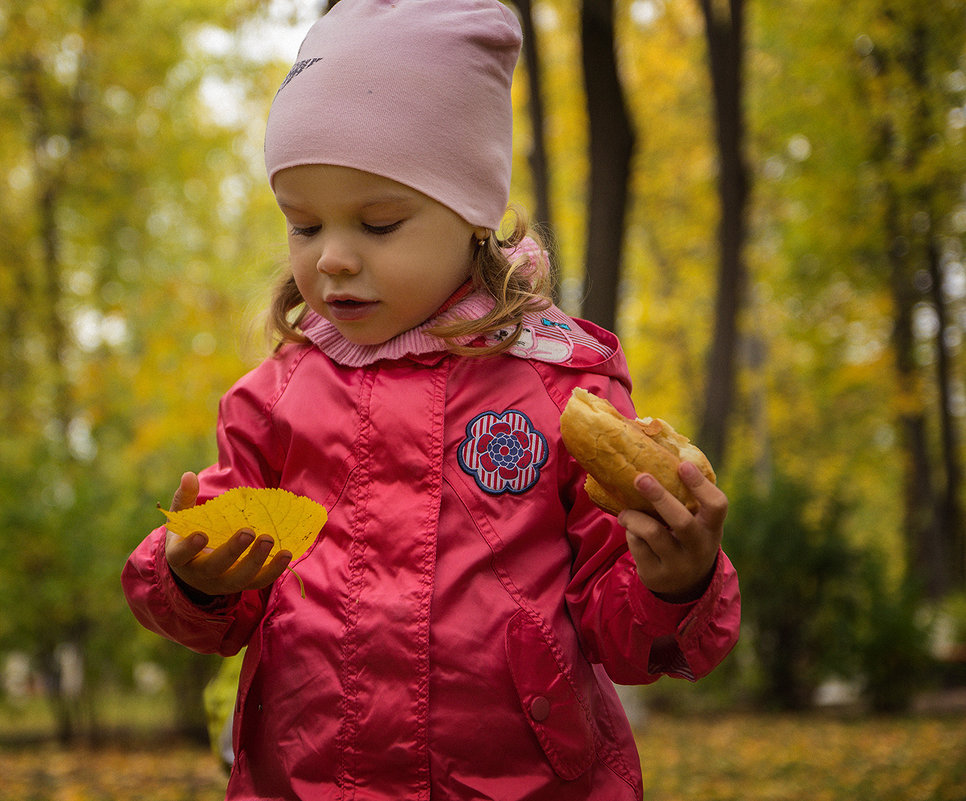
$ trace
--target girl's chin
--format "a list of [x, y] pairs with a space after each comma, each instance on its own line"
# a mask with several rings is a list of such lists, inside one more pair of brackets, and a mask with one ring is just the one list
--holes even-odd
[[398, 332], [371, 328], [364, 325], [354, 325], [350, 322], [341, 321], [328, 317], [329, 320], [346, 340], [354, 345], [362, 347], [375, 347], [383, 344], [396, 336]]

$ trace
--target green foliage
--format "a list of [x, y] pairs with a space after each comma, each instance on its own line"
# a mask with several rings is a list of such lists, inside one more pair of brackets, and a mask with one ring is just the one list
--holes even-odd
[[949, 624], [948, 635], [952, 644], [966, 645], [966, 589], [948, 596], [941, 605], [941, 614], [945, 616]]
[[863, 615], [857, 623], [855, 635], [859, 669], [862, 680], [864, 696], [872, 710], [881, 713], [907, 712], [917, 692], [926, 688], [923, 676], [927, 675], [932, 662], [927, 649], [927, 631], [918, 612], [921, 607], [921, 596], [910, 580], [893, 587], [884, 578], [884, 571], [875, 559], [866, 554], [863, 588], [866, 592]]
[[850, 544], [844, 534], [845, 506], [836, 500], [820, 505], [812, 489], [779, 473], [768, 488], [756, 488], [751, 480], [739, 485], [732, 498], [727, 549], [737, 567], [742, 587], [743, 619], [759, 668], [761, 700], [789, 710], [809, 707], [818, 684], [830, 676], [859, 679], [871, 708], [883, 712], [907, 709], [915, 690], [921, 687], [922, 668], [926, 667], [925, 632], [916, 617], [919, 599], [908, 583], [897, 584], [883, 568], [882, 554]]
[[833, 506], [815, 522], [808, 520], [813, 500], [807, 488], [783, 477], [777, 477], [772, 486], [758, 491], [751, 482], [744, 483], [732, 496], [727, 549], [739, 573], [743, 602], [743, 619], [762, 670], [762, 697], [790, 710], [809, 706], [813, 692], [825, 674], [841, 666], [846, 643], [856, 617], [855, 581], [856, 575], [856, 554], [841, 536], [841, 511]]

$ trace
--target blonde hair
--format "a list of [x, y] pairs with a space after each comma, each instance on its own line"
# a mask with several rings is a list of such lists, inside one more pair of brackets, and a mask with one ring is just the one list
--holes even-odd
[[[451, 352], [462, 355], [493, 355], [511, 348], [522, 334], [522, 322], [525, 314], [546, 310], [551, 304], [552, 279], [541, 237], [530, 227], [526, 214], [518, 208], [511, 208], [513, 226], [505, 236], [494, 233], [475, 250], [471, 274], [473, 288], [487, 293], [494, 301], [493, 309], [481, 317], [473, 319], [457, 317], [440, 322], [428, 329], [428, 333], [443, 340]], [[276, 352], [288, 343], [305, 344], [310, 341], [299, 328], [309, 310], [290, 271], [286, 271], [276, 285], [268, 313], [267, 328]], [[507, 328], [514, 330], [498, 342], [480, 347], [458, 344], [462, 341], [471, 341]], [[528, 235], [533, 240], [544, 264], [533, 265], [530, 249], [525, 247], [514, 253]]]

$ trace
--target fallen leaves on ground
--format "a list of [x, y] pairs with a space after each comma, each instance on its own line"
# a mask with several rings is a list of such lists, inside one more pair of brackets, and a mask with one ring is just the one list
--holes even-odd
[[858, 801], [963, 801], [966, 797], [966, 720], [962, 715], [936, 718], [865, 718], [853, 720], [808, 716], [730, 716], [703, 718], [677, 718], [655, 714], [637, 738], [643, 764], [646, 801]]
[[221, 801], [225, 798], [226, 775], [211, 752], [202, 748], [175, 746], [168, 748], [123, 748], [119, 747], [66, 749], [50, 745], [0, 749], [0, 801]]
[[[727, 715], [704, 717], [676, 717], [654, 713], [637, 737], [644, 771], [645, 801], [933, 801], [964, 801], [966, 794], [966, 717], [959, 715], [929, 718], [866, 718], [850, 720], [808, 716]], [[140, 748], [63, 749], [52, 745], [0, 747], [0, 801], [222, 801], [227, 779], [213, 754], [207, 748], [183, 746]]]

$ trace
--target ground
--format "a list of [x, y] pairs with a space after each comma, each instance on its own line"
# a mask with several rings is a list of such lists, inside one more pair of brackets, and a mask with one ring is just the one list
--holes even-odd
[[[966, 789], [966, 713], [950, 711], [894, 718], [854, 717], [839, 715], [717, 715], [710, 717], [650, 714], [638, 736], [645, 773], [645, 801], [965, 801]], [[136, 744], [113, 744], [99, 748], [62, 749], [51, 744], [0, 744], [0, 801], [218, 801], [224, 797], [225, 776], [215, 757], [205, 747], [144, 743], [140, 737]]]

